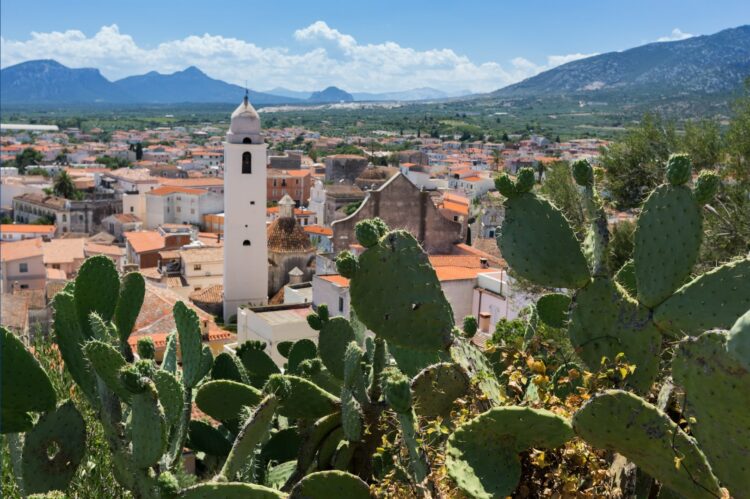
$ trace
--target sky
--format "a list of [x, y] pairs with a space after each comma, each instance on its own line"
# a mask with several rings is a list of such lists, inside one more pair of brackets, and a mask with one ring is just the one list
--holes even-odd
[[161, 0], [95, 1], [87, 0], [0, 0], [0, 64], [3, 68], [26, 60], [54, 59], [70, 67], [96, 67], [110, 80], [154, 70], [166, 74], [194, 65], [215, 78], [261, 90], [277, 87], [308, 91], [334, 85], [351, 92], [377, 92], [429, 87], [451, 92], [463, 91], [482, 92], [500, 88], [561, 64], [594, 54], [623, 50], [650, 42], [678, 40], [750, 23], [750, 3], [746, 0], [614, 0], [520, 1], [460, 0], [299, 1]]

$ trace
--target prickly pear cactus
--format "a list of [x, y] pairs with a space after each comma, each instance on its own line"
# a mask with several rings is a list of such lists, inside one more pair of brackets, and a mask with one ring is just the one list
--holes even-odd
[[113, 321], [116, 327], [122, 345], [127, 345], [127, 340], [135, 325], [145, 297], [145, 281], [141, 274], [136, 272], [126, 274], [121, 281], [117, 303], [114, 313]]
[[89, 339], [93, 337], [89, 321], [90, 312], [95, 312], [105, 321], [112, 320], [118, 300], [120, 284], [119, 278], [114, 265], [109, 257], [102, 255], [98, 255], [89, 258], [82, 264], [77, 274], [74, 294], [77, 317], [85, 337]]
[[188, 427], [188, 446], [192, 449], [214, 456], [226, 457], [231, 450], [232, 443], [223, 432], [206, 421], [198, 420], [191, 420]]
[[159, 403], [156, 389], [152, 382], [147, 382], [145, 390], [132, 396], [131, 434], [133, 459], [136, 466], [140, 468], [147, 468], [155, 464], [159, 460], [166, 449], [167, 443], [167, 427], [163, 409]]
[[559, 328], [566, 327], [568, 311], [571, 301], [570, 297], [566, 295], [558, 293], [551, 293], [541, 297], [536, 304], [536, 310], [539, 316], [539, 319], [550, 327]]
[[699, 205], [694, 198], [692, 191], [683, 184], [690, 178], [690, 162], [685, 156], [672, 156], [667, 168], [671, 183], [667, 185], [662, 185], [652, 192], [646, 200], [638, 220], [634, 237], [634, 257], [638, 296], [638, 301], [649, 307], [654, 307], [669, 297], [688, 277], [697, 259], [702, 239], [702, 220]]
[[573, 417], [573, 427], [578, 435], [594, 446], [615, 451], [621, 454], [672, 490], [687, 498], [712, 498], [721, 497], [719, 486], [703, 453], [694, 440], [683, 432], [669, 417], [652, 405], [633, 394], [619, 390], [608, 390], [591, 398]]
[[2, 360], [0, 379], [0, 393], [2, 405], [2, 413], [0, 420], [2, 427], [2, 433], [11, 433], [20, 432], [30, 429], [32, 425], [31, 417], [29, 412], [42, 412], [54, 408], [56, 403], [56, 394], [49, 378], [38, 362], [15, 335], [4, 327], [0, 327]]
[[269, 379], [264, 389], [264, 393], [277, 395], [279, 402], [279, 414], [294, 419], [316, 419], [337, 411], [340, 406], [340, 400], [306, 379], [291, 375], [274, 374]]
[[321, 321], [321, 327], [318, 339], [318, 348], [320, 357], [327, 369], [335, 376], [339, 379], [343, 379], [344, 373], [344, 354], [349, 343], [355, 340], [354, 332], [348, 320], [342, 317], [334, 317], [325, 321]]
[[154, 360], [155, 356], [155, 345], [152, 338], [149, 336], [144, 336], [146, 337], [139, 338], [137, 342], [137, 348], [138, 356], [142, 359], [150, 360]]
[[750, 371], [750, 310], [737, 320], [728, 334], [727, 343], [727, 350], [731, 356], [743, 366], [746, 370]]
[[287, 499], [287, 495], [275, 489], [255, 484], [236, 482], [217, 483], [213, 482], [208, 482], [195, 485], [183, 490], [179, 496], [182, 499]]
[[300, 339], [294, 343], [290, 350], [288, 359], [286, 372], [292, 374], [299, 374], [298, 371], [299, 366], [303, 361], [316, 358], [317, 354], [317, 347], [313, 341], [309, 339]]
[[279, 369], [270, 356], [257, 345], [250, 342], [245, 342], [237, 349], [237, 356], [240, 360], [244, 368], [250, 382], [255, 388], [262, 389], [265, 384], [271, 375], [280, 373]]
[[342, 471], [332, 470], [316, 472], [308, 475], [299, 482], [292, 490], [288, 499], [330, 499], [336, 497], [351, 499], [366, 499], [370, 498], [370, 494], [368, 485], [358, 477]]
[[220, 421], [231, 421], [239, 418], [243, 407], [255, 407], [262, 400], [262, 393], [253, 387], [245, 384], [227, 380], [212, 380], [201, 385], [196, 394], [196, 404], [203, 412]]
[[497, 238], [501, 253], [513, 271], [522, 277], [542, 286], [564, 288], [577, 288], [583, 286], [589, 279], [590, 275], [586, 259], [571, 227], [561, 212], [547, 201], [528, 193], [510, 195], [505, 204], [505, 217]]
[[728, 263], [699, 276], [683, 286], [654, 311], [654, 322], [661, 328], [675, 335], [685, 334], [696, 335], [713, 328], [729, 329], [740, 316], [750, 307], [750, 260], [745, 258]]
[[675, 383], [684, 389], [684, 410], [690, 423], [690, 430], [708, 459], [713, 471], [734, 497], [743, 497], [750, 489], [750, 393], [750, 371], [742, 365], [738, 358], [727, 350], [728, 336], [725, 332], [707, 332], [695, 338], [687, 338], [679, 344], [673, 360], [673, 376]]
[[427, 255], [413, 236], [406, 231], [396, 230], [384, 236], [374, 245], [367, 248], [359, 257], [356, 271], [351, 276], [350, 289], [351, 301], [359, 319], [378, 336], [395, 345], [424, 350], [445, 350], [451, 342], [454, 323], [452, 310], [444, 295], [434, 270], [430, 265]]
[[[26, 434], [23, 451], [22, 466], [26, 493], [43, 493], [53, 490], [66, 490], [68, 485], [83, 457], [86, 449], [86, 430], [84, 420], [71, 401], [67, 401], [56, 409], [44, 414], [31, 431]], [[54, 452], [50, 453], [51, 448]]]
[[73, 294], [66, 292], [58, 292], [53, 299], [54, 317], [54, 339], [59, 348], [67, 370], [73, 379], [92, 403], [96, 403], [98, 399], [96, 384], [96, 376], [83, 352], [83, 347], [86, 339], [78, 319], [78, 314]]
[[468, 375], [457, 363], [440, 363], [425, 368], [416, 375], [411, 382], [411, 389], [414, 400], [415, 410], [420, 416], [427, 417], [447, 416], [455, 400], [467, 394], [470, 388], [470, 381]]
[[518, 485], [521, 475], [521, 465], [519, 453], [531, 448], [554, 448], [562, 445], [574, 435], [569, 422], [549, 411], [515, 406], [508, 406], [491, 409], [459, 427], [449, 438], [446, 448], [446, 467], [450, 476], [454, 479], [460, 488], [471, 497], [482, 499], [504, 497], [512, 494]]
[[199, 320], [195, 311], [187, 307], [183, 302], [179, 301], [174, 306], [173, 311], [175, 322], [177, 326], [180, 350], [182, 358], [183, 370], [183, 383], [186, 388], [193, 388], [207, 372], [202, 365], [202, 359], [203, 355], [202, 348], [202, 338]]
[[658, 371], [661, 346], [661, 336], [649, 318], [649, 311], [629, 298], [608, 278], [595, 278], [590, 284], [577, 293], [571, 308], [570, 323], [568, 332], [573, 345], [579, 352], [582, 359], [592, 371], [599, 368], [604, 357], [613, 362], [620, 352], [625, 354], [627, 362], [636, 366], [634, 373], [625, 380], [627, 384], [640, 391], [648, 391]]
[[130, 402], [131, 398], [131, 392], [124, 386], [120, 377], [120, 371], [127, 363], [124, 357], [113, 347], [108, 343], [96, 340], [93, 340], [86, 343], [84, 350], [86, 357], [89, 361], [91, 366], [105, 385], [113, 392], [125, 402]]
[[237, 357], [226, 352], [222, 352], [214, 358], [214, 362], [211, 371], [211, 380], [217, 380], [224, 379], [234, 381], [241, 383], [245, 382], [249, 383], [244, 372], [244, 368]]

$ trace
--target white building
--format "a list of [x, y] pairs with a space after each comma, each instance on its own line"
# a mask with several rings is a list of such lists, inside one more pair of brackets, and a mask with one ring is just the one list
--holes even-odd
[[266, 184], [267, 147], [260, 133], [260, 117], [249, 102], [247, 96], [232, 114], [230, 127], [224, 145], [225, 170], [224, 175], [224, 299], [223, 316], [227, 322], [236, 313], [240, 305], [262, 305], [267, 303], [268, 269], [268, 258], [266, 228]]
[[169, 223], [199, 225], [203, 222], [204, 215], [223, 212], [224, 206], [224, 201], [222, 196], [206, 190], [171, 186], [163, 186], [146, 193], [146, 228], [153, 228]]

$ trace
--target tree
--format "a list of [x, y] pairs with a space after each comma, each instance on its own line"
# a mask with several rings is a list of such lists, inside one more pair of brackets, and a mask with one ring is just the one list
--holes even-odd
[[75, 186], [72, 179], [66, 171], [62, 171], [55, 180], [53, 186], [53, 191], [55, 195], [63, 197], [67, 199], [74, 199], [77, 195], [78, 190]]
[[674, 124], [670, 122], [664, 123], [659, 117], [649, 114], [645, 114], [639, 126], [629, 130], [623, 140], [603, 149], [600, 160], [605, 172], [605, 186], [618, 209], [627, 209], [639, 206], [647, 194], [656, 186], [661, 183], [664, 176], [664, 166], [671, 152], [674, 152], [677, 141]]
[[26, 147], [21, 153], [17, 154], [15, 160], [16, 166], [21, 174], [25, 173], [26, 167], [30, 165], [38, 165], [43, 159], [42, 153], [30, 147]]
[[136, 159], [138, 161], [142, 160], [143, 156], [143, 148], [142, 143], [138, 142], [135, 147]]
[[509, 136], [508, 136], [507, 132], [503, 132], [501, 140], [504, 142], [509, 142], [510, 140]]
[[617, 272], [624, 264], [628, 260], [632, 257], [634, 245], [634, 239], [635, 223], [625, 220], [614, 224], [611, 232], [608, 251], [609, 268], [612, 273]]
[[493, 149], [491, 153], [492, 158], [492, 162], [494, 166], [496, 171], [499, 171], [500, 167], [500, 163], [502, 162], [502, 152], [498, 149]]
[[113, 157], [106, 155], [97, 158], [96, 162], [102, 164], [108, 168], [112, 169], [123, 168], [127, 168], [131, 166], [130, 161], [126, 159], [117, 157]]
[[691, 159], [695, 170], [706, 169], [712, 169], [720, 162], [722, 151], [722, 140], [718, 123], [710, 120], [703, 120], [698, 122], [689, 121], [685, 123], [685, 134], [682, 141], [682, 148], [684, 152], [688, 153]]
[[731, 160], [728, 166], [728, 173], [738, 181], [744, 183], [750, 182], [750, 76], [745, 81], [745, 92], [742, 98], [736, 101], [734, 105], [734, 114], [727, 135], [727, 149], [730, 155]]
[[68, 164], [68, 160], [66, 152], [62, 152], [57, 154], [54, 161], [56, 163], [66, 165]]

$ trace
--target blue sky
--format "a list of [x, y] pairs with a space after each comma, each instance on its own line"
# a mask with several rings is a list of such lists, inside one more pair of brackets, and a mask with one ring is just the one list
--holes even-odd
[[449, 90], [485, 91], [498, 88], [567, 61], [589, 55], [628, 48], [650, 42], [711, 33], [750, 22], [750, 1], [637, 0], [587, 1], [420, 1], [414, 0], [366, 2], [318, 1], [148, 1], [18, 0], [2, 0], [0, 15], [0, 63], [4, 67], [28, 59], [53, 58], [73, 67], [96, 66], [110, 79], [156, 70], [167, 73], [195, 64], [211, 76], [240, 84], [247, 80], [253, 89], [266, 89], [276, 86], [308, 90], [335, 84], [350, 91], [386, 91], [428, 86]]

